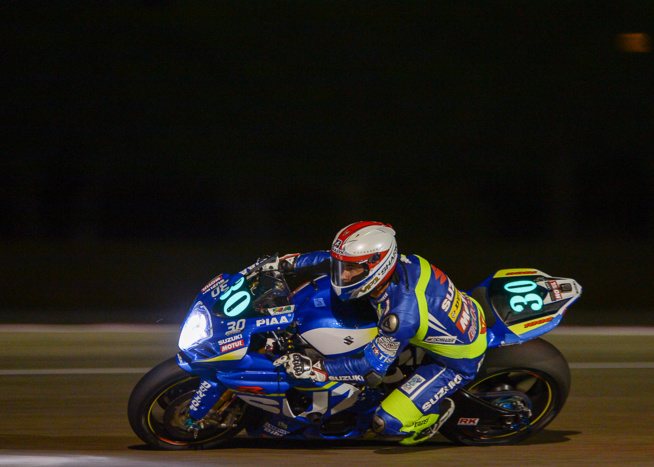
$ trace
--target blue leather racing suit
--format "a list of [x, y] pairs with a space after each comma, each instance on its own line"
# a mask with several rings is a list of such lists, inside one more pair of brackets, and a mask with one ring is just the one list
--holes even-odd
[[[355, 381], [365, 380], [370, 385], [378, 384], [391, 365], [409, 344], [423, 349], [427, 356], [420, 367], [384, 400], [376, 415], [381, 422], [380, 435], [410, 437], [439, 420], [439, 404], [450, 394], [473, 379], [481, 364], [487, 345], [486, 328], [482, 308], [474, 299], [459, 291], [444, 273], [417, 255], [403, 256], [398, 261], [395, 274], [385, 291], [377, 298], [369, 298], [378, 315], [378, 335], [364, 348], [363, 357], [343, 357], [323, 362], [326, 372], [342, 381], [350, 377]], [[323, 251], [304, 254], [297, 257], [294, 268], [299, 271], [316, 266], [330, 258], [330, 252]]]

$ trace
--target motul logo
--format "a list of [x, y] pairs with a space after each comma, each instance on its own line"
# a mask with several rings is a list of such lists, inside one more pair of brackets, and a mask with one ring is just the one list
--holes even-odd
[[244, 342], [241, 338], [241, 340], [229, 343], [221, 346], [221, 353], [223, 353], [231, 351], [241, 347], [244, 346]]

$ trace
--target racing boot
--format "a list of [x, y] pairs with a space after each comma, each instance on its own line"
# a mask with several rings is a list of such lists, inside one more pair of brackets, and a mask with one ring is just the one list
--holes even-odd
[[454, 411], [455, 405], [453, 401], [449, 398], [445, 398], [440, 405], [440, 414], [427, 415], [415, 423], [425, 422], [427, 426], [419, 431], [415, 432], [411, 435], [398, 442], [403, 445], [414, 445], [422, 443], [426, 441], [436, 434], [445, 421], [447, 421]]

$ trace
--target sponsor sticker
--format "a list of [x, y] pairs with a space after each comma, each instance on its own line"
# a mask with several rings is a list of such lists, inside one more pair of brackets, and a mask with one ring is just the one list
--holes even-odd
[[258, 319], [256, 321], [256, 327], [272, 325], [285, 324], [291, 322], [290, 315], [286, 314], [282, 315], [264, 318]]
[[517, 324], [509, 327], [511, 331], [517, 334], [520, 334], [524, 332], [545, 324], [553, 320], [555, 318], [552, 316], [549, 317], [541, 318], [530, 322]]
[[428, 343], [441, 344], [452, 344], [456, 343], [458, 337], [454, 336], [434, 336], [424, 339], [424, 341]]
[[473, 325], [468, 332], [468, 336], [470, 341], [474, 341], [475, 338], [477, 333], [477, 326], [475, 321], [473, 324]]
[[478, 425], [480, 419], [476, 418], [460, 418], [457, 423], [457, 425], [464, 426], [474, 426]]
[[218, 341], [218, 345], [222, 345], [236, 341], [243, 338], [243, 336], [242, 334], [238, 334], [225, 339], [220, 340]]
[[398, 253], [398, 251], [397, 244], [390, 256], [386, 259], [384, 264], [380, 269], [378, 273], [378, 277], [383, 277], [388, 273], [391, 268], [392, 265], [395, 264], [395, 258], [396, 260]]
[[283, 437], [289, 434], [289, 432], [288, 431], [278, 427], [270, 424], [271, 423], [266, 422], [263, 426], [263, 431], [274, 437]]
[[221, 353], [231, 352], [232, 351], [244, 346], [244, 342], [242, 338], [241, 340], [236, 341], [225, 344], [221, 346]]
[[456, 327], [462, 332], [460, 333], [465, 333], [468, 328], [470, 324], [471, 320], [470, 308], [466, 300], [464, 302], [460, 316], [456, 323]]
[[313, 301], [315, 307], [327, 307], [323, 298], [314, 298]]
[[363, 382], [365, 381], [363, 376], [359, 375], [337, 376], [333, 376], [331, 375], [327, 378], [331, 381], [350, 381]]
[[213, 279], [206, 285], [200, 290], [202, 294], [206, 293], [211, 290], [214, 298], [227, 289], [227, 279], [223, 279], [223, 275], [219, 275]]
[[361, 293], [365, 293], [369, 291], [380, 281], [380, 277], [378, 276], [376, 276], [372, 281], [363, 287], [361, 289]]
[[550, 317], [546, 318], [530, 322], [525, 324], [524, 327], [525, 329], [539, 325], [544, 324], [553, 320], [553, 317]]
[[190, 404], [188, 408], [192, 411], [196, 411], [200, 408], [202, 400], [205, 397], [207, 390], [211, 388], [211, 384], [204, 380], [200, 385], [196, 391], [195, 395]]
[[264, 388], [257, 386], [237, 386], [235, 389], [236, 391], [249, 393], [258, 394], [264, 394]]
[[455, 293], [454, 301], [448, 314], [448, 315], [451, 320], [451, 321], [456, 322], [457, 318], [458, 317], [462, 307], [462, 302], [461, 295], [457, 289]]
[[448, 312], [452, 304], [452, 301], [455, 295], [456, 291], [456, 290], [451, 280], [448, 284], [448, 290], [445, 298], [442, 303], [441, 308], [444, 312]]
[[289, 313], [294, 311], [295, 305], [288, 305], [282, 307], [268, 308], [267, 310], [270, 315], [274, 315], [281, 314]]
[[419, 420], [415, 422], [414, 421], [413, 427], [417, 428], [426, 424], [429, 422], [429, 418], [424, 418], [426, 419]]
[[389, 363], [393, 361], [395, 357], [395, 355], [389, 356], [382, 352], [378, 346], [376, 346], [374, 342], [371, 345], [371, 349], [376, 359], [383, 363]]
[[463, 379], [461, 375], [457, 374], [446, 386], [441, 387], [437, 393], [431, 398], [423, 404], [422, 408], [423, 412], [428, 410], [450, 391], [457, 387], [461, 383]]
[[401, 386], [401, 388], [405, 393], [410, 394], [421, 384], [425, 381], [425, 378], [424, 378], [419, 375], [414, 375]]
[[470, 309], [472, 320], [472, 324], [468, 332], [468, 336], [470, 340], [471, 341], [475, 341], [474, 340], [477, 335], [477, 331], [478, 323], [477, 316], [474, 310], [474, 307], [471, 306]]
[[555, 301], [561, 300], [563, 297], [557, 281], [549, 281], [550, 288], [551, 292], [550, 292], [552, 300]]
[[394, 338], [389, 336], [379, 336], [375, 339], [377, 344], [381, 350], [390, 356], [394, 356], [399, 348], [400, 344], [401, 343]]

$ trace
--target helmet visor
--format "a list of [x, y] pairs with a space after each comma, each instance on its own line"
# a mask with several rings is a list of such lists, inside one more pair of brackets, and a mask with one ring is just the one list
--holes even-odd
[[358, 283], [366, 279], [370, 273], [368, 263], [359, 263], [342, 261], [332, 257], [331, 264], [331, 279], [333, 284], [339, 287], [347, 287]]

